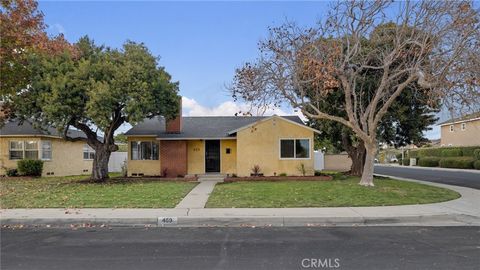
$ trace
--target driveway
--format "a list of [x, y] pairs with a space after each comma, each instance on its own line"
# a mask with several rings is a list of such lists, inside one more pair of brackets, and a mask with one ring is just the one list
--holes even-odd
[[414, 168], [410, 167], [390, 166], [386, 166], [376, 165], [374, 172], [378, 174], [401, 177], [414, 179], [424, 181], [440, 183], [459, 186], [467, 187], [476, 189], [480, 189], [480, 174], [471, 172], [453, 171], [440, 170], [430, 169]]

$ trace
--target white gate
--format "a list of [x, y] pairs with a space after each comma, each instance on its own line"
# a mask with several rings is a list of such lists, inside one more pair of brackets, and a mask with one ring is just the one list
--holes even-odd
[[108, 167], [109, 172], [121, 172], [122, 168], [122, 166], [127, 158], [127, 152], [113, 152], [111, 154], [109, 162]]
[[314, 151], [314, 170], [323, 170], [324, 168], [324, 153], [321, 151]]

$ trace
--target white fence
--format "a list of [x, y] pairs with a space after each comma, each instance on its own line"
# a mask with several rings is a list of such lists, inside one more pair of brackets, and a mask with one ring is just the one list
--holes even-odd
[[122, 168], [122, 166], [127, 158], [127, 152], [113, 152], [111, 154], [109, 162], [108, 167], [109, 172], [121, 172]]
[[324, 168], [324, 153], [321, 151], [314, 151], [314, 170], [323, 170]]

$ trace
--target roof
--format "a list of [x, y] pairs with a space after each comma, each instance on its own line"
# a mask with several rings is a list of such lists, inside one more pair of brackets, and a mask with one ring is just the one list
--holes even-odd
[[[124, 134], [128, 136], [155, 136], [159, 138], [172, 139], [179, 138], [177, 139], [209, 138], [211, 139], [228, 138], [233, 131], [241, 129], [256, 122], [267, 119], [273, 116], [204, 116], [200, 117], [182, 117], [182, 133], [165, 133], [165, 119], [162, 117], [155, 117], [150, 119], [146, 119], [133, 127]], [[304, 126], [308, 128], [302, 120], [297, 116], [278, 116], [287, 120]]]
[[457, 123], [469, 121], [476, 120], [480, 119], [480, 112], [475, 112], [461, 117], [450, 119], [446, 121], [437, 124], [441, 126], [444, 125]]
[[[55, 128], [49, 127], [44, 130], [37, 129], [29, 122], [25, 120], [21, 126], [19, 120], [11, 120], [6, 122], [4, 126], [0, 128], [0, 136], [17, 136], [21, 135], [32, 136], [52, 136], [62, 138], [63, 134], [59, 133]], [[86, 139], [86, 135], [82, 131], [74, 130], [70, 129], [67, 134], [70, 138], [77, 139]]]

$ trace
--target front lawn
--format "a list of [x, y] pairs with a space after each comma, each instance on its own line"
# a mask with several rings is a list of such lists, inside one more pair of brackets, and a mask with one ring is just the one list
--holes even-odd
[[111, 178], [107, 183], [103, 184], [92, 183], [85, 180], [89, 176], [71, 176], [69, 177], [55, 177], [16, 179], [0, 179], [0, 207], [3, 208], [171, 208], [176, 206], [181, 200], [197, 183], [175, 181], [166, 181], [151, 179], [129, 179]]
[[457, 192], [442, 188], [411, 182], [389, 179], [375, 179], [375, 187], [363, 187], [358, 185], [359, 177], [346, 177], [345, 180], [321, 181], [285, 181], [273, 182], [269, 181], [249, 182], [238, 182], [217, 184], [207, 203], [207, 208], [271, 208], [294, 207], [339, 207], [362, 206], [374, 206], [420, 204], [439, 202], [455, 199], [461, 197]]

